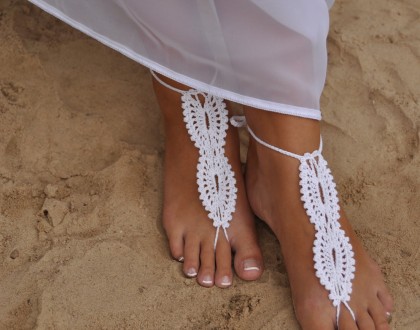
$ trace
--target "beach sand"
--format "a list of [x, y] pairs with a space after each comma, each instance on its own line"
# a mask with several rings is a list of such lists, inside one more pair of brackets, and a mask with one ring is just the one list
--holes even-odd
[[[297, 329], [287, 277], [277, 241], [268, 228], [259, 221], [258, 228], [267, 270], [259, 281], [247, 283], [236, 278], [231, 289], [205, 289], [182, 276], [180, 263], [171, 260], [161, 223], [163, 132], [148, 70], [66, 25], [24, 1], [0, 0], [0, 329]], [[331, 13], [328, 80], [322, 100], [325, 154], [336, 177], [343, 204], [366, 248], [382, 267], [386, 280], [395, 299], [395, 311], [391, 325], [395, 329], [420, 329], [420, 272], [419, 265], [420, 175], [419, 134], [420, 120], [420, 3], [416, 0], [385, 1], [366, 0], [342, 1], [337, 2]]]

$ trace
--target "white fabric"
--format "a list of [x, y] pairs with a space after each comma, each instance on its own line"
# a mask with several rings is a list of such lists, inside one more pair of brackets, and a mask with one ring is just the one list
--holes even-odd
[[230, 123], [236, 127], [246, 127], [251, 135], [257, 142], [270, 149], [300, 161], [299, 170], [301, 199], [310, 221], [314, 225], [316, 233], [313, 246], [315, 275], [319, 278], [320, 282], [329, 293], [329, 298], [336, 309], [337, 326], [339, 321], [341, 303], [347, 308], [355, 321], [355, 315], [349, 304], [355, 270], [355, 262], [353, 249], [351, 244], [340, 224], [339, 201], [335, 183], [327, 162], [322, 155], [323, 142], [321, 137], [319, 149], [313, 152], [300, 155], [287, 151], [269, 144], [258, 137], [246, 123], [245, 116], [233, 116]]
[[200, 91], [265, 110], [316, 119], [320, 119], [319, 101], [325, 80], [327, 59], [326, 44], [329, 23], [328, 6], [332, 4], [330, 0], [149, 0], [28, 0], [78, 29], [157, 72]]
[[329, 8], [331, 8], [333, 5], [335, 0], [325, 0]]

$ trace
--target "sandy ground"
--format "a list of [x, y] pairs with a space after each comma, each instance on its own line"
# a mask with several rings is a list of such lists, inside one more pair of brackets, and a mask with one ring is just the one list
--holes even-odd
[[[230, 290], [204, 289], [182, 276], [179, 264], [171, 260], [160, 221], [162, 189], [162, 128], [148, 73], [146, 69], [76, 31], [23, 1], [0, 0], [0, 293], [0, 329], [298, 329], [293, 314], [287, 277], [276, 239], [261, 222], [259, 229], [267, 270], [260, 281], [245, 284], [237, 279]], [[392, 323], [394, 329], [420, 329], [420, 272], [419, 268], [420, 168], [419, 142], [420, 112], [420, 4], [418, 0], [348, 0], [338, 2], [332, 11], [329, 45], [330, 61], [328, 81], [323, 98], [325, 152], [337, 179], [343, 202], [354, 226], [368, 250], [381, 266], [396, 302], [396, 308]]]

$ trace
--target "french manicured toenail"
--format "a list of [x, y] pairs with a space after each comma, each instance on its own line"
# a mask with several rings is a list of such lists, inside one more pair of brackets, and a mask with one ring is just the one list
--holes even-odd
[[249, 259], [244, 261], [243, 266], [244, 271], [259, 271], [260, 269], [256, 260], [252, 259]]
[[231, 279], [227, 276], [223, 276], [221, 281], [221, 285], [226, 286], [230, 286], [232, 282], [231, 283]]
[[184, 257], [182, 257], [178, 258], [179, 263], [180, 262], [183, 262], [184, 261]]
[[202, 280], [202, 283], [205, 284], [212, 284], [213, 282], [213, 281], [210, 275], [206, 275]]
[[195, 268], [190, 268], [186, 273], [187, 276], [189, 277], [193, 277], [197, 276], [197, 272], [196, 272]]

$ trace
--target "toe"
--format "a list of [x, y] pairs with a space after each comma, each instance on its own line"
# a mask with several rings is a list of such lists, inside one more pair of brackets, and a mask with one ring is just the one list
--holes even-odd
[[212, 287], [214, 284], [215, 260], [215, 253], [214, 249], [213, 242], [208, 240], [202, 242], [201, 246], [200, 255], [200, 266], [197, 278], [199, 284], [205, 287]]
[[375, 326], [374, 322], [372, 318], [367, 311], [363, 311], [356, 314], [357, 316], [356, 323], [357, 321], [358, 329], [363, 330], [375, 330]]
[[188, 277], [196, 277], [198, 272], [199, 266], [200, 241], [196, 238], [187, 236], [185, 240], [184, 253], [184, 261], [183, 268], [184, 274]]
[[351, 315], [349, 311], [344, 308], [343, 307], [345, 306], [342, 306], [342, 308], [339, 319], [338, 324], [339, 324], [338, 328], [341, 330], [357, 330], [358, 328], [355, 321]]
[[183, 235], [181, 234], [175, 233], [173, 234], [168, 234], [168, 238], [170, 251], [173, 258], [176, 260], [181, 262], [184, 261], [184, 242]]
[[234, 260], [234, 264], [235, 270], [237, 274], [241, 279], [246, 280], [255, 280], [259, 278], [262, 274], [263, 270], [263, 260], [261, 252], [257, 241], [256, 234], [252, 231], [248, 231], [250, 232], [245, 232], [238, 236], [240, 239], [232, 238], [231, 245], [235, 253]]
[[377, 301], [376, 303], [369, 307], [369, 313], [370, 315], [373, 320], [375, 327], [376, 330], [389, 330], [390, 328], [389, 323], [388, 325], [387, 313], [384, 307], [380, 301]]
[[384, 288], [378, 292], [378, 295], [377, 295], [383, 306], [387, 314], [388, 312], [389, 316], [393, 311], [393, 300], [387, 288], [386, 287]]
[[219, 239], [216, 249], [216, 265], [215, 282], [216, 286], [222, 288], [226, 288], [232, 285], [232, 255], [231, 248], [229, 243], [224, 237]]

